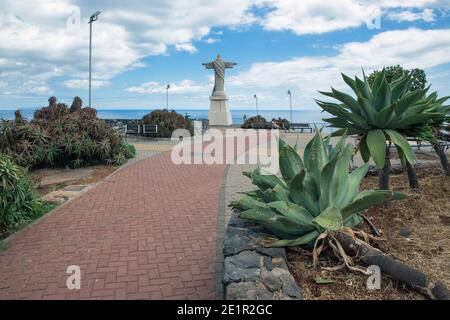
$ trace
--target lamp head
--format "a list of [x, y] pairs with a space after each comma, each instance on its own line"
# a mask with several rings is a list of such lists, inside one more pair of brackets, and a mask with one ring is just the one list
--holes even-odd
[[99, 11], [97, 11], [95, 12], [91, 15], [89, 23], [90, 23], [97, 20], [99, 15], [100, 15], [101, 12]]
[[291, 95], [291, 91], [289, 89], [287, 92], [288, 95]]

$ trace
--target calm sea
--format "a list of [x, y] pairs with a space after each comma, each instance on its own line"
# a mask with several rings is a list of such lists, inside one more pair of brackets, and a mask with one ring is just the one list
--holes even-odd
[[[140, 109], [98, 109], [98, 117], [105, 119], [140, 119], [152, 110]], [[328, 117], [328, 114], [322, 113], [319, 108], [318, 110], [293, 110], [292, 114], [293, 122], [302, 123], [323, 123], [322, 118]], [[193, 119], [208, 119], [208, 110], [200, 109], [178, 109], [177, 112], [185, 116], [186, 115]], [[280, 117], [290, 120], [290, 110], [260, 110], [259, 114], [269, 120]], [[232, 118], [234, 124], [242, 124], [244, 115], [251, 117], [256, 115], [256, 110], [231, 110]], [[0, 119], [14, 119], [14, 110], [0, 110]], [[29, 108], [20, 109], [23, 116], [28, 119], [32, 119], [35, 109]]]

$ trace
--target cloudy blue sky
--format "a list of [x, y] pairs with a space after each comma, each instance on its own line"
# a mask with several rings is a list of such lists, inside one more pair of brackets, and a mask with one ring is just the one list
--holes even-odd
[[153, 108], [165, 106], [165, 84], [170, 83], [170, 106], [177, 109], [208, 108], [213, 76], [212, 71], [204, 69], [200, 63], [210, 61], [220, 52], [225, 60], [238, 62], [238, 66], [227, 72], [226, 88], [232, 109], [246, 109], [254, 107], [253, 94], [258, 94], [261, 109], [288, 108], [287, 89], [292, 90], [295, 108], [316, 109], [313, 100], [319, 90], [327, 89], [331, 85], [344, 89], [339, 73], [360, 74], [362, 67], [368, 72], [386, 65], [400, 64], [407, 68], [424, 68], [433, 87], [441, 95], [450, 95], [450, 1], [446, 0], [301, 0], [225, 0], [221, 1], [195, 0], [147, 1], [123, 0], [0, 0], [0, 109], [11, 109], [44, 105], [49, 95], [55, 95], [62, 101], [69, 103], [77, 94], [87, 101], [88, 51], [88, 20], [91, 13], [97, 10], [103, 11], [94, 26], [93, 67], [93, 105], [98, 108]]

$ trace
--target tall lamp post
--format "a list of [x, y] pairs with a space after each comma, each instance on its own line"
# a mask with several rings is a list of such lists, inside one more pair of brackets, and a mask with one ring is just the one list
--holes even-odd
[[168, 98], [169, 100], [168, 95], [168, 93], [170, 88], [170, 84], [167, 84], [166, 87], [166, 108], [168, 111], [168, 104], [169, 106], [168, 102]]
[[288, 90], [287, 93], [289, 95], [290, 109], [290, 122], [292, 125], [292, 97], [291, 90]]
[[89, 46], [89, 107], [91, 107], [91, 79], [92, 71], [91, 73], [92, 59], [92, 23], [97, 20], [99, 15], [102, 12], [98, 11], [95, 11], [91, 16], [89, 22], [90, 27]]
[[255, 104], [256, 102], [256, 107], [257, 117], [259, 117], [259, 113], [258, 102], [258, 98], [256, 94], [254, 94]]

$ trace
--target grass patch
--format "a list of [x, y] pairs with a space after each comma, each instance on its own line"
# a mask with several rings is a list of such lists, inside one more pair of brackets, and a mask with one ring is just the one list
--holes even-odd
[[2, 241], [0, 241], [0, 252], [4, 251], [8, 248], [8, 244], [6, 242]]
[[[0, 231], [0, 240], [5, 238], [22, 229], [53, 210], [58, 207], [58, 204], [49, 202], [44, 202], [41, 209], [38, 213], [37, 211], [32, 217], [27, 217], [23, 219], [18, 223], [16, 225], [12, 226], [6, 230]], [[0, 241], [0, 251], [7, 249], [7, 245], [4, 241]]]

